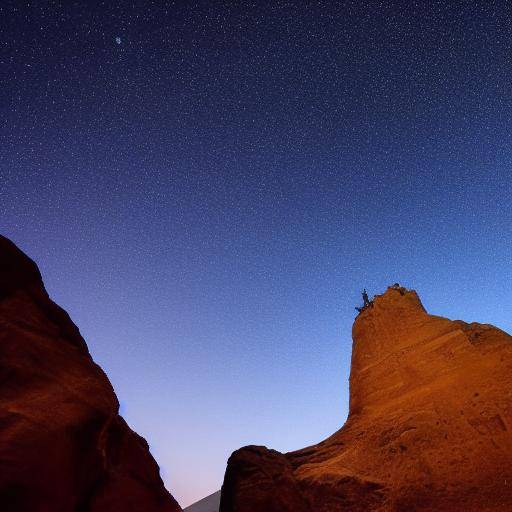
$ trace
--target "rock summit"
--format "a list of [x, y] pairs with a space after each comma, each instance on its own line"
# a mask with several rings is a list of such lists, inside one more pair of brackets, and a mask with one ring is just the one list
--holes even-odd
[[361, 310], [354, 323], [350, 388], [349, 416], [344, 426], [332, 436], [316, 445], [294, 452], [283, 454], [263, 447], [251, 446], [236, 451], [229, 459], [221, 496], [221, 512], [453, 512], [512, 511], [512, 337], [492, 325], [454, 321], [428, 314], [415, 291], [394, 285]]

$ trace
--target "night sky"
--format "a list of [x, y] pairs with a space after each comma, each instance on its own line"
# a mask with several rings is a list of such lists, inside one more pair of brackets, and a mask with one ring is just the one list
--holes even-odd
[[3, 1], [0, 6], [1, 39], [0, 230], [39, 263], [49, 294], [68, 311], [84, 336], [96, 361], [107, 371], [121, 402], [121, 411], [133, 428], [147, 438], [168, 488], [184, 506], [220, 488], [228, 454], [245, 444], [262, 444], [284, 451], [318, 442], [341, 426], [347, 414], [352, 323], [363, 286], [373, 295], [395, 282], [418, 290], [428, 311], [448, 317], [491, 323], [512, 332], [512, 57], [512, 9], [509, 1], [468, 2], [207, 2], [43, 2]]

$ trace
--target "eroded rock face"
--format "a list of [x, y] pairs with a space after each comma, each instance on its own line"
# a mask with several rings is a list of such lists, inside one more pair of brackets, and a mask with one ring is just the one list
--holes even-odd
[[176, 512], [182, 510], [164, 487], [157, 465], [150, 453], [146, 441], [132, 431], [118, 414], [118, 402], [108, 378], [92, 360], [85, 342], [65, 311], [51, 301], [46, 292], [37, 266], [10, 241], [0, 235], [0, 510], [12, 512], [107, 512], [116, 511], [145, 512]]
[[391, 287], [358, 316], [353, 327], [353, 347], [350, 383], [350, 408], [348, 420], [342, 429], [320, 444], [295, 452], [280, 454], [262, 447], [247, 447], [235, 452], [228, 462], [221, 500], [221, 512], [242, 512], [269, 511], [292, 512], [451, 511], [512, 511], [512, 337], [493, 326], [455, 321], [427, 314], [416, 293], [399, 287]]

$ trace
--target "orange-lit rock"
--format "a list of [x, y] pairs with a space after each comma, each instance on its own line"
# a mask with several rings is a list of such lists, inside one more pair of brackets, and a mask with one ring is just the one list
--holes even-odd
[[118, 413], [118, 402], [109, 380], [99, 366], [94, 363], [78, 330], [65, 311], [50, 300], [45, 290], [37, 266], [7, 239], [0, 236], [0, 510], [8, 512], [176, 512], [182, 510], [164, 487], [157, 465], [150, 453], [146, 442], [130, 429]]
[[247, 447], [235, 452], [229, 460], [222, 492], [221, 512], [370, 512], [451, 511], [470, 512], [512, 511], [512, 337], [493, 326], [453, 321], [428, 314], [414, 291], [392, 286], [357, 317], [353, 327], [353, 347], [350, 383], [350, 410], [347, 422], [338, 432], [319, 444], [296, 452], [281, 454], [262, 447]]

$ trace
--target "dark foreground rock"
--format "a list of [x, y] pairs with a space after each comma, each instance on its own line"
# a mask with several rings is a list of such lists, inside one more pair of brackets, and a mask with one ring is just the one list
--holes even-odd
[[415, 292], [398, 287], [391, 287], [358, 315], [354, 324], [349, 417], [342, 429], [320, 444], [284, 455], [262, 447], [247, 447], [237, 451], [229, 459], [221, 497], [221, 512], [430, 512], [449, 511], [471, 512], [512, 511], [512, 337], [493, 326], [455, 321], [427, 314]]
[[132, 431], [118, 413], [119, 405], [109, 380], [99, 366], [94, 363], [78, 330], [65, 311], [51, 301], [46, 292], [37, 266], [10, 241], [0, 235], [0, 510], [11, 512], [175, 512], [182, 510], [164, 487], [157, 465], [150, 453], [146, 441]]

